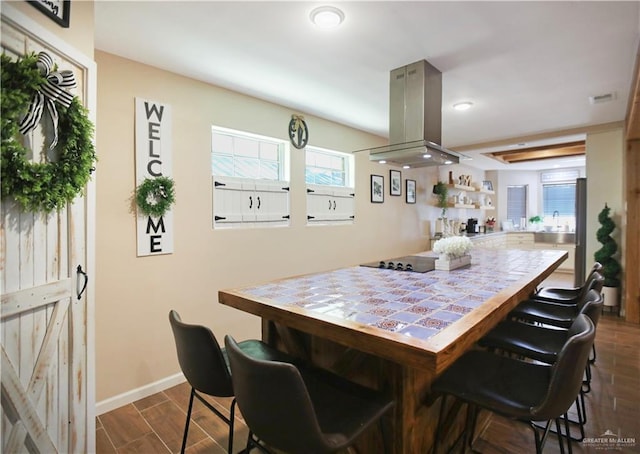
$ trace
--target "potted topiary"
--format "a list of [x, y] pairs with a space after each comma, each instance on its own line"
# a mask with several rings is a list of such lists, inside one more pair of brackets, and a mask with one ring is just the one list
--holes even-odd
[[605, 306], [618, 306], [618, 288], [620, 285], [619, 275], [621, 270], [621, 266], [615, 257], [617, 250], [617, 242], [610, 236], [616, 227], [615, 223], [610, 216], [610, 209], [606, 203], [604, 209], [599, 213], [598, 218], [601, 226], [596, 233], [597, 240], [602, 244], [601, 248], [595, 252], [594, 259], [603, 266], [604, 285], [603, 289], [604, 303]]

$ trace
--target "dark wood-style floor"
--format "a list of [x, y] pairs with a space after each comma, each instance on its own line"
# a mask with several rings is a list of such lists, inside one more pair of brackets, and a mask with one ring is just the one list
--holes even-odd
[[[640, 326], [626, 323], [615, 315], [605, 314], [598, 325], [596, 340], [597, 360], [592, 370], [592, 391], [586, 395], [587, 416], [586, 437], [602, 439], [588, 443], [573, 442], [574, 453], [600, 453], [609, 452], [640, 453]], [[97, 453], [147, 453], [180, 452], [190, 388], [184, 383], [97, 417]], [[494, 416], [490, 423], [477, 439], [474, 448], [483, 453], [514, 453], [535, 452], [532, 433], [526, 425]], [[227, 439], [227, 428], [203, 405], [195, 400], [187, 448], [187, 453], [226, 453]], [[235, 453], [243, 449], [246, 440], [247, 428], [239, 415], [236, 425], [234, 448]], [[617, 435], [625, 444], [620, 450], [602, 441], [604, 433]], [[556, 437], [549, 437], [544, 453], [560, 453]], [[212, 402], [228, 414], [230, 399], [211, 399]]]

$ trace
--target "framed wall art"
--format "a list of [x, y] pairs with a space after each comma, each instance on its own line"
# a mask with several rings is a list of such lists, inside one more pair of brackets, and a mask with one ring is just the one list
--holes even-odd
[[400, 196], [402, 191], [401, 182], [401, 172], [397, 170], [390, 170], [390, 195], [395, 196]]
[[63, 28], [68, 28], [70, 21], [70, 0], [27, 0], [30, 4], [43, 13]]
[[384, 177], [380, 175], [375, 175], [371, 174], [371, 203], [384, 203]]
[[416, 181], [407, 179], [405, 180], [406, 186], [406, 203], [411, 204], [415, 204], [416, 202]]

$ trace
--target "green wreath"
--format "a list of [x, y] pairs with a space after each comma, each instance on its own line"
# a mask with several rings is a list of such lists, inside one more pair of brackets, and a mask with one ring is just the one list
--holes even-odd
[[161, 217], [167, 212], [175, 201], [174, 183], [172, 179], [165, 176], [154, 178], [147, 178], [136, 188], [136, 202], [141, 212], [145, 215], [156, 217]]
[[95, 149], [92, 141], [93, 133], [93, 125], [87, 115], [87, 111], [75, 96], [69, 107], [58, 106], [59, 119], [58, 126], [59, 140], [53, 151], [58, 157], [57, 161], [33, 162], [27, 159], [27, 150], [20, 141], [19, 119], [26, 114], [33, 96], [46, 81], [36, 65], [38, 57], [34, 54], [30, 54], [21, 59], [14, 61], [3, 53], [1, 59], [1, 108], [2, 112], [1, 127], [1, 191], [2, 197], [12, 196], [25, 211], [40, 211], [49, 212], [63, 207], [84, 191], [94, 167], [96, 159]]

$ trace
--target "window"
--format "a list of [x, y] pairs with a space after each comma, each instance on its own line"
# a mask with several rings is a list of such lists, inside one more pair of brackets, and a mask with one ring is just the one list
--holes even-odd
[[285, 141], [223, 128], [212, 127], [212, 175], [255, 179], [286, 180], [285, 151], [289, 146]]
[[575, 228], [575, 205], [576, 183], [565, 183], [561, 184], [543, 184], [543, 207], [544, 221], [545, 225], [549, 225], [557, 227], [566, 226], [570, 228]]
[[345, 187], [353, 186], [353, 156], [349, 154], [308, 146], [305, 148], [306, 160], [305, 181], [307, 184], [326, 185]]
[[[518, 186], [507, 186], [507, 219], [512, 221], [514, 226], [515, 226], [526, 227], [527, 205], [526, 201], [527, 199], [527, 187], [523, 185]], [[525, 217], [524, 226], [522, 224], [521, 220]]]
[[285, 141], [228, 129], [212, 127], [212, 136], [213, 214], [213, 228], [265, 226], [289, 226], [289, 184], [286, 180], [288, 173], [288, 143]]
[[355, 210], [355, 192], [353, 188], [353, 180], [354, 160], [352, 155], [344, 153], [307, 146], [305, 149], [306, 159], [305, 177], [307, 194], [307, 221], [309, 225], [330, 224], [338, 224], [353, 223]]

